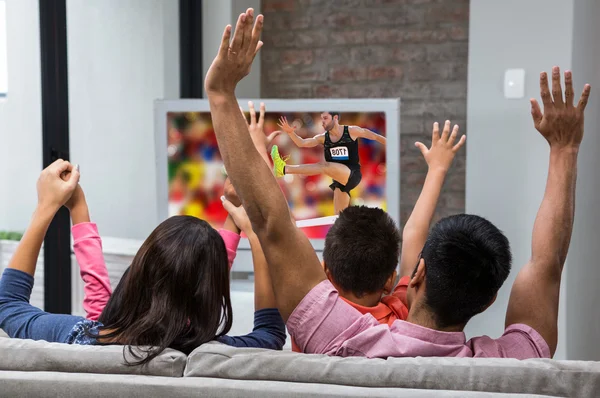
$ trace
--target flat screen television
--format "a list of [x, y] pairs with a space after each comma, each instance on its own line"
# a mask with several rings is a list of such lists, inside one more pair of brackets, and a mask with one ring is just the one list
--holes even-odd
[[[155, 150], [157, 173], [158, 222], [176, 214], [185, 214], [200, 217], [217, 229], [221, 226], [227, 215], [220, 202], [225, 178], [222, 161], [214, 133], [207, 100], [156, 100], [155, 105]], [[362, 176], [361, 182], [351, 193], [351, 204], [381, 207], [386, 210], [395, 221], [399, 223], [400, 189], [400, 99], [250, 99], [258, 110], [259, 102], [264, 102], [266, 106], [264, 130], [268, 134], [279, 129], [277, 122], [280, 116], [286, 116], [289, 122], [298, 125], [297, 133], [304, 138], [322, 133], [321, 112], [334, 111], [340, 112], [340, 124], [367, 128], [387, 138], [386, 146], [363, 138], [359, 142], [359, 154]], [[333, 192], [329, 187], [333, 180], [325, 175], [311, 176], [287, 175], [278, 180], [294, 216], [317, 251], [322, 250], [325, 236], [331, 223], [335, 220], [333, 206]], [[324, 150], [322, 146], [311, 148], [297, 148], [286, 134], [281, 134], [274, 141], [282, 156], [289, 157], [289, 164], [316, 163], [324, 159]], [[240, 99], [239, 104], [247, 112], [249, 99]], [[243, 238], [239, 248], [248, 249], [248, 242]]]

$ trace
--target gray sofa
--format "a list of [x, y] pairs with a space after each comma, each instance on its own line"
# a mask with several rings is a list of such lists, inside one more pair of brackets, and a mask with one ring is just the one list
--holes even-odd
[[128, 367], [123, 362], [123, 348], [118, 346], [76, 346], [38, 341], [0, 338], [0, 397], [93, 397], [100, 396], [167, 397], [172, 398], [194, 396], [235, 397], [381, 397], [403, 396], [426, 397], [460, 397], [553, 396], [600, 397], [600, 362], [538, 360], [427, 358], [399, 358], [387, 359], [341, 358], [264, 350], [235, 348], [216, 343], [209, 343], [199, 347], [188, 356], [173, 350], [167, 350], [145, 367]]

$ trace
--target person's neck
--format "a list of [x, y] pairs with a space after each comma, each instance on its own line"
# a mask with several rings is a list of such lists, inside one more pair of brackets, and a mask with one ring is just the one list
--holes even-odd
[[366, 307], [374, 307], [378, 305], [381, 301], [382, 293], [380, 292], [378, 293], [366, 294], [360, 297], [348, 292], [344, 292], [338, 289], [340, 296], [347, 300], [359, 305]]
[[329, 133], [340, 138], [343, 133], [343, 129], [341, 125], [337, 124], [335, 124], [331, 130], [330, 129]]
[[416, 305], [411, 306], [408, 316], [406, 320], [407, 322], [431, 329], [439, 331], [448, 332], [463, 332], [465, 325], [459, 325], [444, 327], [440, 327], [437, 322], [433, 313], [427, 308], [425, 306], [416, 304]]

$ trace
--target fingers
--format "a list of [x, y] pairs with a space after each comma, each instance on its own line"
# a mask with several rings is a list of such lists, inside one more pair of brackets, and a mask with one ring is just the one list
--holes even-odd
[[451, 124], [449, 120], [446, 120], [442, 133], [442, 135], [441, 139], [446, 142], [448, 140], [450, 132], [450, 126]]
[[222, 41], [219, 50], [219, 55], [226, 57], [227, 57], [231, 35], [231, 25], [227, 25], [225, 28], [222, 38]]
[[237, 21], [233, 38], [229, 47], [229, 51], [235, 55], [240, 51], [243, 41], [243, 30], [246, 19], [246, 14], [242, 12], [239, 16]]
[[452, 149], [455, 152], [459, 150], [464, 144], [466, 141], [466, 135], [462, 135], [459, 141]]
[[67, 172], [71, 172], [74, 166], [68, 161], [66, 161], [62, 159], [58, 159], [49, 166], [48, 165], [48, 170], [52, 172], [54, 174], [58, 176], [62, 176], [60, 175]]
[[433, 125], [432, 136], [432, 144], [438, 141], [439, 141], [440, 137], [439, 128], [439, 123], [435, 122]]
[[428, 153], [428, 149], [427, 146], [420, 142], [415, 142], [415, 146], [420, 150], [423, 156], [424, 156]]
[[535, 126], [539, 126], [542, 120], [543, 116], [539, 104], [534, 98], [530, 99], [531, 107], [531, 112], [534, 123]]
[[251, 46], [252, 41], [253, 37], [252, 36], [253, 32], [254, 16], [254, 11], [252, 8], [248, 8], [245, 14], [246, 18], [243, 27], [243, 32], [242, 49], [241, 49], [244, 54], [248, 54], [249, 52], [254, 50], [255, 46]]
[[250, 117], [250, 125], [253, 126], [256, 124], [256, 113], [253, 102], [251, 101], [248, 102]]
[[256, 57], [257, 54], [260, 49], [263, 45], [264, 43], [261, 41], [259, 41], [256, 47], [253, 58]]
[[542, 100], [543, 103], [545, 108], [547, 107], [551, 107], [554, 105], [553, 104], [548, 85], [548, 78], [546, 72], [542, 72], [540, 75], [540, 92]]
[[260, 127], [262, 127], [264, 123], [264, 120], [266, 108], [264, 102], [262, 102], [260, 103], [259, 112], [259, 118], [258, 123]]
[[225, 198], [225, 196], [221, 196], [221, 200], [224, 208], [231, 216], [231, 213], [236, 211], [237, 207], [233, 205], [230, 201]]
[[284, 130], [286, 130], [286, 126], [287, 128], [289, 125], [285, 116], [281, 116], [283, 117], [280, 117], [278, 126]]
[[66, 182], [66, 183], [69, 188], [69, 189], [74, 190], [79, 182], [80, 178], [79, 166], [77, 165], [73, 167], [70, 173]]
[[263, 26], [263, 22], [264, 18], [263, 15], [258, 15], [255, 23], [251, 33], [250, 43], [247, 51], [253, 51], [252, 57], [256, 56], [256, 54], [262, 45], [260, 38], [262, 32]]
[[564, 75], [565, 79], [565, 102], [566, 106], [570, 107], [573, 106], [574, 100], [574, 93], [572, 81], [572, 75], [571, 71], [565, 71]]
[[584, 111], [587, 105], [591, 89], [591, 86], [587, 83], [584, 87], [583, 91], [578, 104], [578, 109], [582, 112]]
[[448, 143], [451, 147], [454, 143], [454, 141], [455, 141], [459, 131], [459, 127], [458, 125], [454, 125], [454, 126], [449, 139], [448, 142]]
[[553, 101], [555, 105], [560, 106], [564, 106], [563, 96], [560, 78], [560, 68], [556, 66], [552, 68], [552, 91]]

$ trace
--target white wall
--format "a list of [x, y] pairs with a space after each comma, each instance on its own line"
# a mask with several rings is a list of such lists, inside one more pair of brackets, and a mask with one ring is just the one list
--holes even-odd
[[[548, 163], [549, 147], [532, 125], [528, 98], [539, 98], [539, 73], [558, 64], [563, 70], [571, 67], [573, 28], [573, 0], [507, 0], [501, 1], [472, 0], [470, 12], [468, 85], [466, 212], [484, 216], [504, 231], [511, 243], [513, 255], [513, 268], [511, 274], [500, 291], [495, 304], [484, 313], [474, 318], [468, 325], [466, 331], [469, 336], [486, 334], [496, 337], [502, 333], [510, 289], [519, 270], [529, 259], [533, 223], [544, 192]], [[503, 95], [503, 72], [509, 68], [524, 68], [526, 72], [525, 98], [516, 100], [506, 100]], [[562, 298], [557, 358], [565, 358], [565, 294]]]
[[98, 223], [102, 236], [144, 239], [156, 225], [156, 178], [154, 152], [153, 100], [161, 98], [177, 97], [179, 93], [178, 1], [165, 0], [68, 0], [67, 5], [71, 160], [81, 165], [82, 185], [86, 193], [93, 219]]
[[6, 4], [4, 0], [0, 0], [0, 97], [7, 93], [7, 58], [6, 47], [7, 43], [6, 36]]
[[28, 223], [37, 201], [35, 184], [42, 167], [41, 79], [40, 70], [39, 12], [37, 0], [6, 0], [7, 25], [8, 97], [0, 99], [0, 186], [2, 190], [0, 197], [0, 230], [10, 230], [23, 231]]
[[[217, 1], [202, 1], [203, 31], [202, 30], [203, 45], [203, 76], [205, 76], [216, 54], [219, 47], [224, 29], [227, 24], [231, 24], [234, 29], [238, 16], [249, 8], [253, 8], [256, 16], [261, 12], [261, 4], [260, 0], [221, 0]], [[236, 95], [240, 98], [260, 98], [260, 70], [261, 66], [260, 61], [260, 55], [257, 55], [252, 66], [251, 72], [245, 79], [241, 81], [236, 90]]]
[[600, 3], [596, 0], [576, 0], [575, 7], [573, 45], [573, 70], [576, 96], [585, 82], [592, 85], [592, 94], [586, 110], [586, 119], [584, 140], [581, 148], [579, 161], [576, 210], [574, 230], [567, 265], [564, 271], [567, 275], [566, 288], [569, 293], [566, 312], [567, 344], [567, 351], [569, 358], [585, 360], [600, 360], [600, 346], [596, 343], [600, 332], [600, 314], [598, 308], [600, 301], [600, 290], [597, 285], [600, 280], [600, 185], [600, 102], [598, 98], [600, 93], [600, 46], [597, 42], [600, 37], [600, 26], [597, 22], [600, 17]]

